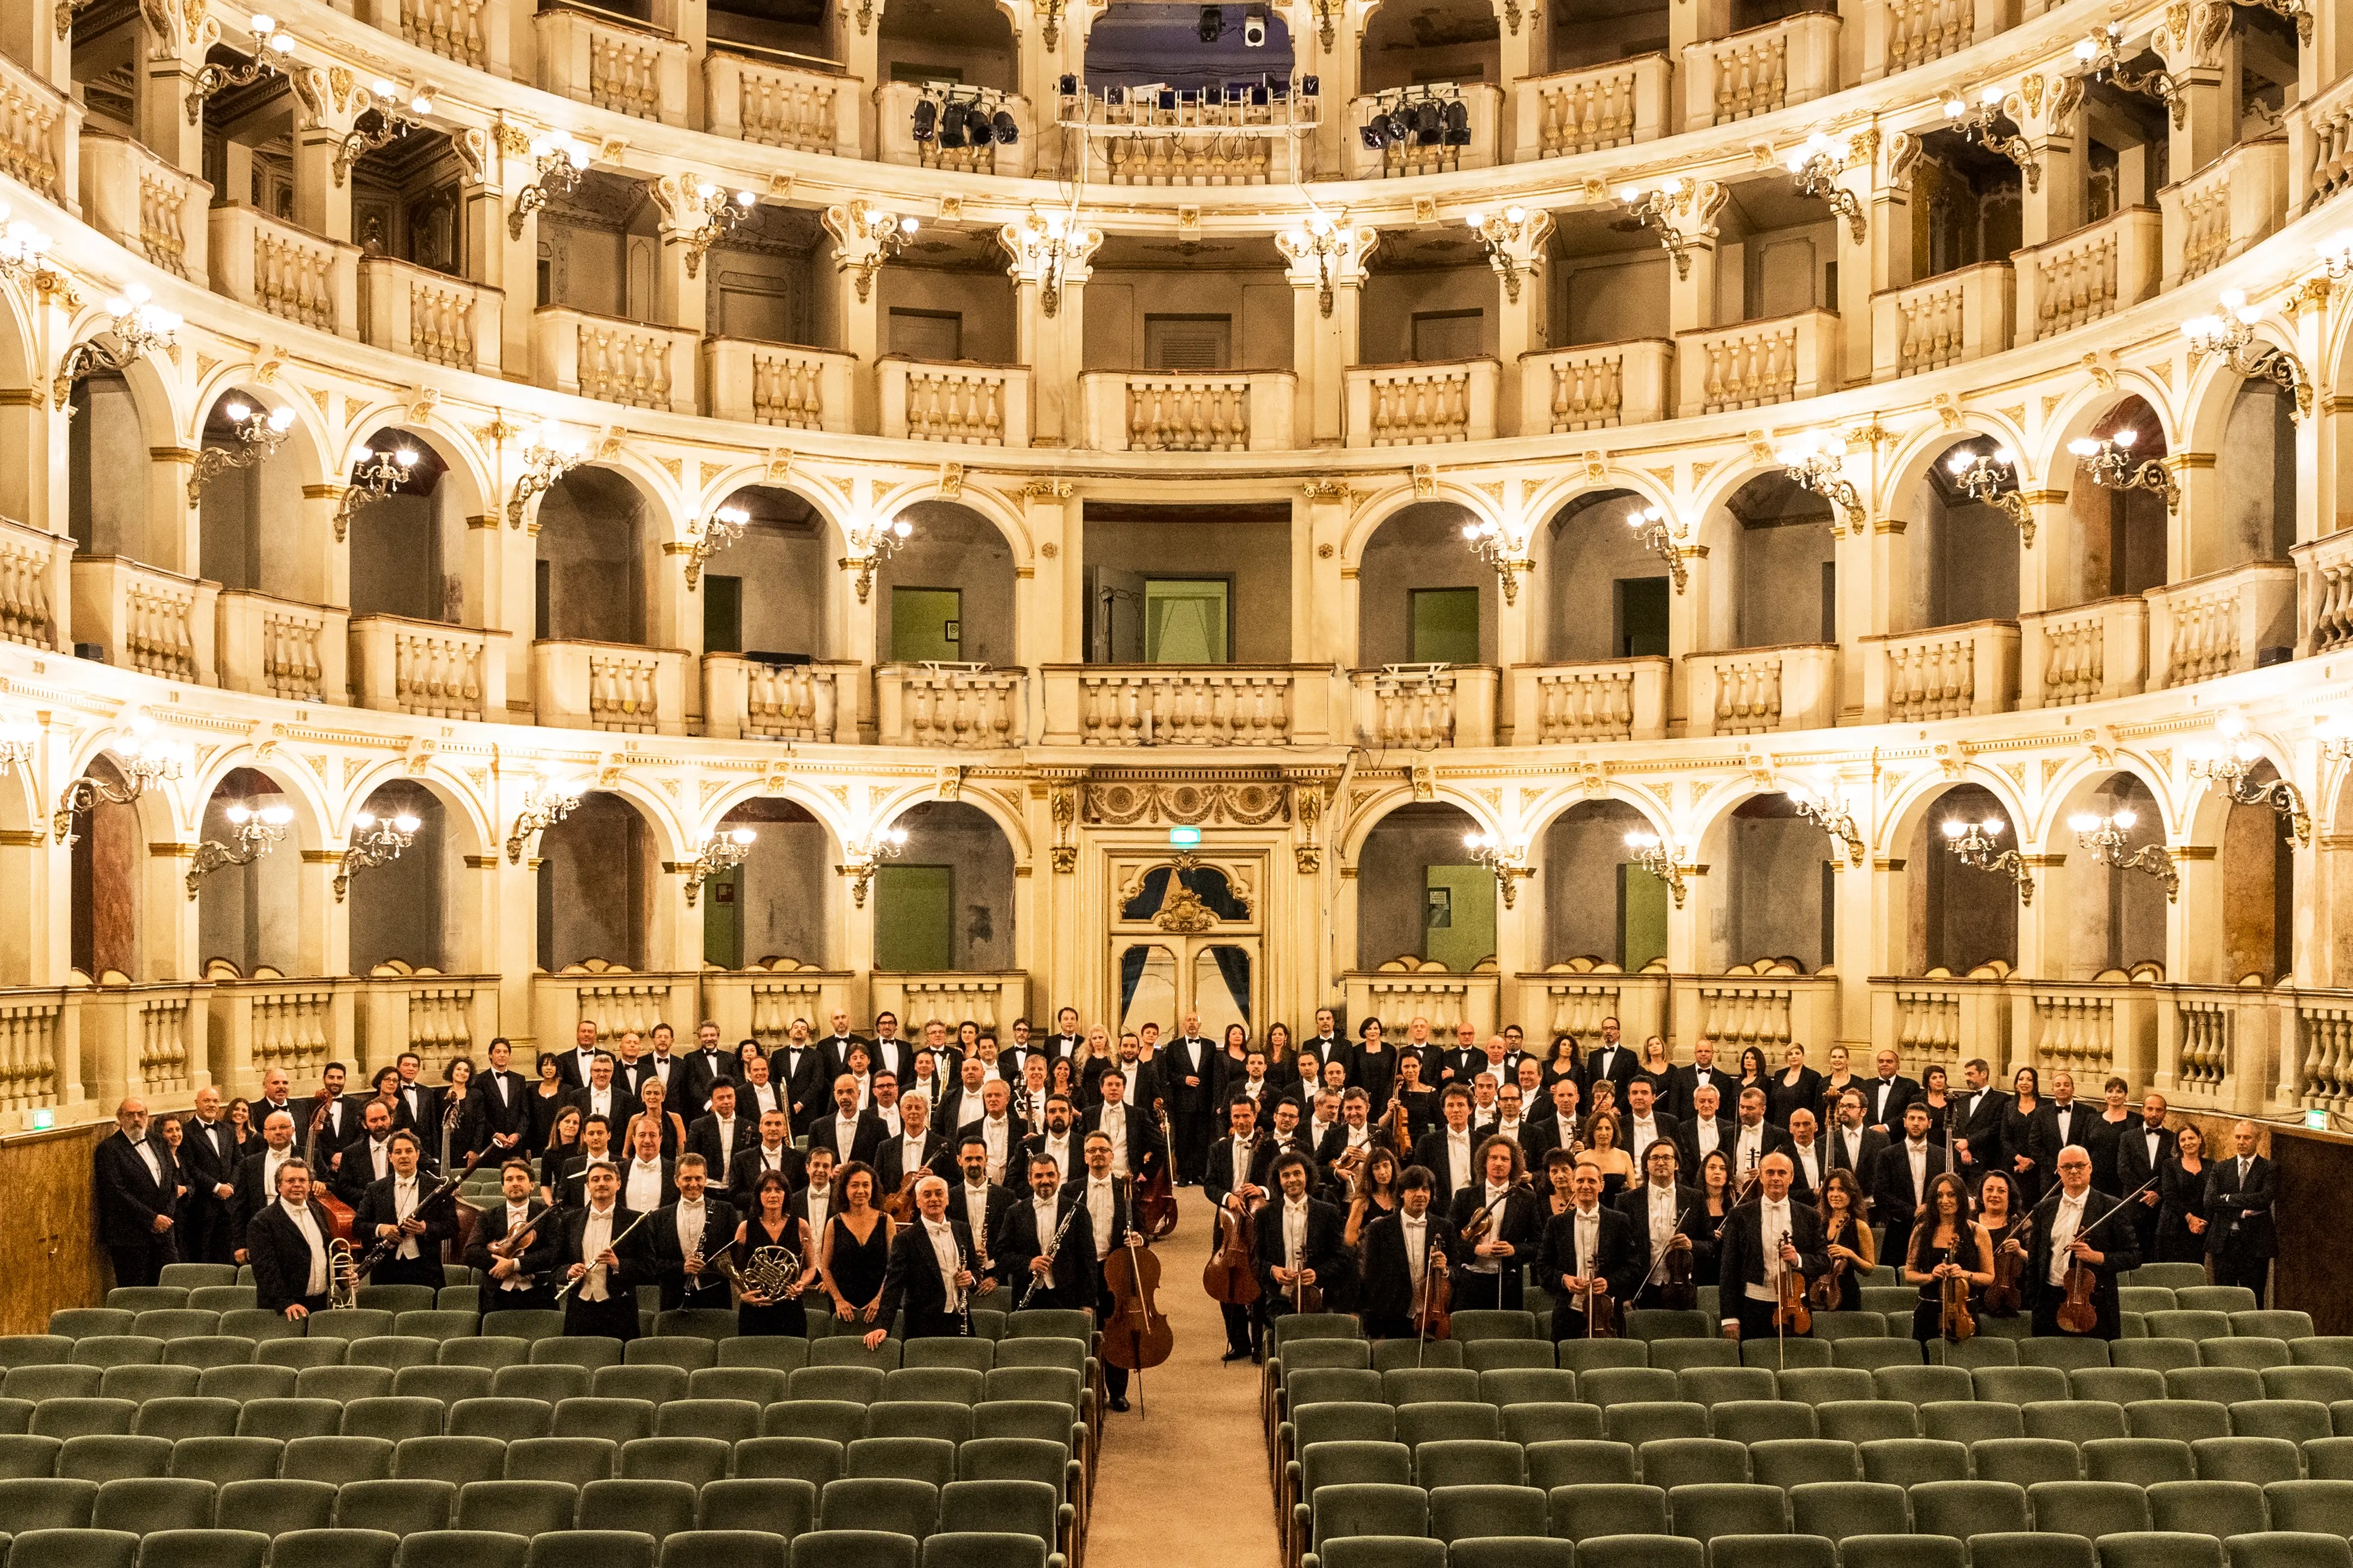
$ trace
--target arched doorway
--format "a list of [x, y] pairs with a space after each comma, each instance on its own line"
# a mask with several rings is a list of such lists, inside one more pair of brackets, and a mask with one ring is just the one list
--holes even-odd
[[774, 795], [754, 797], [729, 809], [716, 828], [722, 834], [744, 827], [757, 834], [742, 862], [703, 883], [701, 894], [702, 962], [728, 971], [754, 967], [827, 968], [838, 856], [827, 827], [797, 801]]
[[965, 803], [935, 801], [916, 804], [902, 814], [894, 824], [909, 835], [898, 857], [876, 868], [873, 969], [896, 973], [997, 972], [1015, 967], [1015, 852], [1005, 832], [986, 812]]
[[1702, 973], [1726, 973], [1742, 965], [1757, 966], [1757, 973], [1784, 971], [1810, 974], [1833, 960], [1836, 951], [1836, 863], [1831, 858], [1841, 847], [1819, 826], [1801, 816], [1790, 795], [1778, 792], [1751, 795], [1717, 821], [1704, 837], [1700, 861], [1714, 867], [1704, 889], [1715, 905], [1702, 930], [1696, 964]]
[[997, 528], [967, 507], [943, 501], [920, 501], [902, 510], [896, 518], [912, 528], [903, 546], [875, 574], [875, 660], [878, 664], [933, 661], [1004, 667], [1017, 663], [1015, 570], [1012, 549]]
[[275, 838], [264, 840], [249, 860], [204, 871], [195, 886], [197, 952], [204, 971], [225, 963], [239, 976], [250, 977], [265, 968], [284, 975], [308, 973], [305, 959], [314, 952], [303, 906], [302, 834], [294, 826], [296, 799], [265, 770], [241, 766], [226, 773], [208, 797], [198, 826], [199, 856], [206, 843], [241, 850], [239, 816], [265, 820], [280, 812], [290, 814]]
[[373, 820], [364, 827], [354, 817], [352, 840], [407, 816], [417, 823], [408, 844], [376, 865], [345, 864], [351, 973], [364, 975], [386, 963], [448, 972], [472, 968], [476, 961], [462, 951], [467, 938], [468, 857], [472, 851], [472, 837], [460, 815], [455, 817], [436, 791], [414, 780], [397, 778], [371, 791], [360, 810]]
[[[2008, 973], [2018, 963], [2019, 889], [2010, 875], [1965, 866], [1948, 846], [1947, 824], [1977, 824], [1993, 837], [1999, 849], [2017, 848], [2017, 826], [1997, 797], [1981, 784], [1958, 784], [1937, 793], [1919, 814], [1907, 838], [1903, 973], [1909, 975], [1963, 975], [1991, 963]], [[1999, 832], [1985, 826], [1999, 823]]]
[[2168, 902], [2162, 880], [2155, 875], [2099, 862], [2079, 840], [2076, 819], [2105, 821], [2126, 836], [2127, 856], [2143, 845], [2164, 843], [2164, 820], [2156, 797], [2139, 775], [2120, 771], [2090, 780], [2070, 793], [2056, 820], [2067, 829], [2063, 863], [2043, 871], [2050, 913], [2044, 952], [2047, 978], [2075, 981], [2118, 977], [2144, 964], [2155, 964], [2162, 973], [2168, 949]]
[[1263, 927], [1243, 866], [1198, 861], [1187, 856], [1184, 862], [1145, 862], [1113, 868], [1119, 884], [1113, 915], [1111, 972], [1118, 992], [1110, 1011], [1122, 1031], [1157, 1022], [1166, 1037], [1175, 1033], [1187, 1015], [1198, 1015], [1201, 1035], [1217, 1041], [1237, 1023], [1255, 1041], [1265, 1029]]
[[1492, 665], [1496, 662], [1497, 579], [1494, 569], [1465, 545], [1462, 529], [1479, 521], [1468, 507], [1440, 500], [1407, 506], [1382, 521], [1363, 545], [1357, 574], [1356, 667], [1367, 670], [1395, 664]]
[[1580, 802], [1562, 812], [1543, 832], [1541, 856], [1546, 917], [1543, 950], [1546, 964], [1570, 963], [1584, 958], [1610, 963], [1626, 972], [1637, 972], [1666, 956], [1670, 895], [1666, 884], [1640, 868], [1627, 845], [1628, 835], [1652, 831], [1651, 820], [1628, 801], [1609, 799]]
[[539, 967], [551, 973], [595, 960], [635, 970], [645, 968], [653, 889], [659, 885], [661, 853], [659, 836], [638, 806], [619, 794], [588, 792], [564, 820], [547, 828], [541, 837], [537, 889], [537, 948]]
[[1465, 837], [1480, 830], [1478, 823], [1461, 807], [1442, 801], [1401, 805], [1385, 815], [1368, 833], [1356, 858], [1356, 969], [1368, 972], [1391, 960], [1408, 957], [1457, 974], [1468, 973], [1496, 957], [1497, 901], [1493, 871], [1471, 860]]

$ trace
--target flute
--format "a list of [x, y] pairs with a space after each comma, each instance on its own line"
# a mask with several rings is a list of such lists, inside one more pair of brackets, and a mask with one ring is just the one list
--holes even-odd
[[[609, 1241], [607, 1250], [614, 1250], [617, 1258], [617, 1247], [645, 1221], [650, 1211], [638, 1213], [629, 1225]], [[596, 1267], [592, 1262], [579, 1276], [566, 1281], [554, 1297], [555, 1304], [561, 1305], [568, 1294], [588, 1277], [589, 1270]]]

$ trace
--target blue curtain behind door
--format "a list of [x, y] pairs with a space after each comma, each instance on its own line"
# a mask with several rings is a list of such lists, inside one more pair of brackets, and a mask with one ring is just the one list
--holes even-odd
[[1247, 951], [1239, 947], [1219, 945], [1210, 949], [1237, 1010], [1247, 1026], [1252, 1021], [1250, 996], [1250, 961]]

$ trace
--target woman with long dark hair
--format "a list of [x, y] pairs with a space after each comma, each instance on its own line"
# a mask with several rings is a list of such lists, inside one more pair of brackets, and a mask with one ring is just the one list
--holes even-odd
[[820, 1279], [832, 1301], [835, 1317], [841, 1321], [874, 1326], [886, 1274], [894, 1225], [874, 1203], [876, 1174], [865, 1163], [852, 1161], [839, 1167], [834, 1184], [841, 1207], [829, 1217], [820, 1253]]
[[807, 1337], [807, 1321], [801, 1296], [818, 1272], [806, 1222], [789, 1210], [790, 1184], [781, 1171], [764, 1172], [754, 1191], [754, 1213], [740, 1224], [733, 1239], [735, 1264], [739, 1270], [748, 1266], [755, 1250], [770, 1247], [787, 1248], [798, 1261], [797, 1279], [791, 1289], [778, 1299], [750, 1293], [740, 1296], [738, 1306], [738, 1335]]
[[1733, 1207], [1731, 1159], [1725, 1149], [1717, 1148], [1702, 1158], [1699, 1175], [1704, 1214], [1696, 1217], [1690, 1234], [1694, 1244], [1694, 1284], [1718, 1285], [1723, 1227]]
[[2209, 1166], [2203, 1158], [2203, 1132], [2195, 1122], [2186, 1122], [2177, 1135], [2176, 1153], [2167, 1160], [2159, 1173], [2159, 1218], [2154, 1245], [2155, 1261], [2204, 1263], [2207, 1250]]
[[526, 1152], [544, 1153], [547, 1150], [560, 1113], [565, 1107], [566, 1091], [561, 1080], [557, 1057], [553, 1053], [540, 1052], [536, 1060], [537, 1081], [528, 1098], [530, 1122]]
[[2014, 1205], [2023, 1212], [2033, 1208], [2051, 1175], [2039, 1160], [2041, 1138], [2038, 1112], [2042, 1105], [2039, 1074], [2032, 1066], [2020, 1067], [2014, 1078], [2014, 1097], [2002, 1111], [2002, 1146], [2010, 1155]]
[[1817, 1209], [1824, 1222], [1827, 1254], [1834, 1264], [1845, 1264], [1838, 1272], [1838, 1297], [1833, 1305], [1836, 1310], [1860, 1310], [1862, 1280], [1876, 1265], [1875, 1237], [1864, 1216], [1864, 1197], [1853, 1172], [1841, 1168], [1826, 1171], [1817, 1200]]
[[1930, 1178], [1922, 1219], [1914, 1226], [1903, 1280], [1919, 1286], [1920, 1299], [1914, 1314], [1913, 1337], [1925, 1344], [1942, 1336], [1944, 1282], [1957, 1275], [1967, 1279], [1972, 1295], [1993, 1282], [1994, 1243], [1983, 1225], [1972, 1218], [1967, 1185], [1956, 1173], [1940, 1172]]

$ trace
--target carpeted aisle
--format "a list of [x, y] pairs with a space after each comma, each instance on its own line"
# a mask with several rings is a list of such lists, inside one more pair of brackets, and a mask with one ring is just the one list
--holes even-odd
[[1157, 1299], [1170, 1319], [1176, 1345], [1168, 1363], [1142, 1375], [1142, 1414], [1111, 1415], [1106, 1421], [1087, 1552], [1089, 1568], [1166, 1568], [1172, 1563], [1218, 1562], [1219, 1568], [1274, 1568], [1279, 1557], [1259, 1405], [1261, 1369], [1245, 1361], [1220, 1365], [1225, 1341], [1219, 1308], [1202, 1290], [1200, 1275], [1208, 1249], [1210, 1210], [1198, 1189], [1179, 1189], [1180, 1224], [1175, 1234], [1157, 1244], [1163, 1273]]

